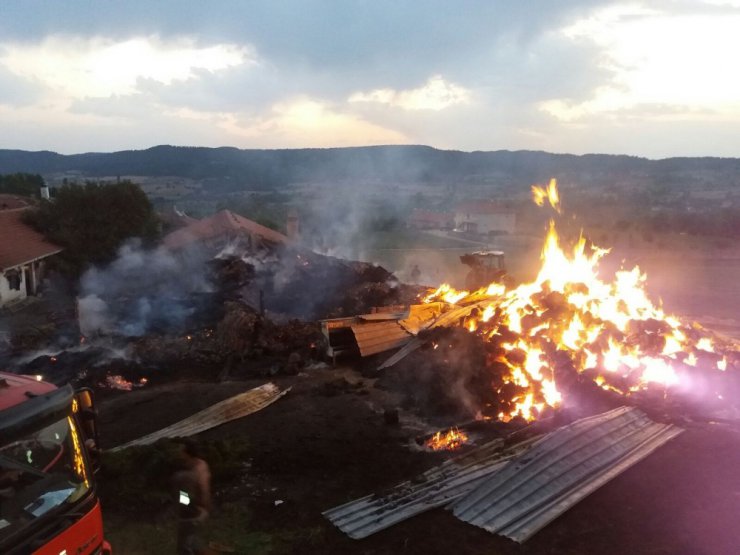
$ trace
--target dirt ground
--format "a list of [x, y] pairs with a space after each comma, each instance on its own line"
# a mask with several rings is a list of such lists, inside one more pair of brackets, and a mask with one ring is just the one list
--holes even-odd
[[[447, 455], [415, 451], [408, 446], [424, 427], [411, 420], [394, 427], [386, 424], [381, 411], [394, 400], [349, 369], [308, 371], [307, 375], [273, 380], [281, 387], [293, 387], [286, 396], [259, 412], [200, 434], [203, 440], [243, 438], [248, 444], [249, 455], [240, 478], [216, 492], [216, 506], [236, 505], [245, 510], [244, 528], [268, 538], [280, 536], [281, 540], [253, 553], [357, 554], [370, 555], [403, 553], [426, 554], [707, 554], [737, 554], [740, 543], [740, 483], [737, 472], [740, 467], [740, 429], [721, 424], [696, 425], [559, 517], [522, 546], [459, 521], [443, 509], [431, 511], [359, 541], [348, 538], [321, 516], [322, 511], [401, 482], [442, 461]], [[161, 428], [218, 401], [265, 382], [261, 380], [217, 383], [181, 382], [112, 395], [101, 401], [101, 435], [107, 448]], [[136, 519], [107, 504], [104, 496], [103, 505], [108, 523]]]

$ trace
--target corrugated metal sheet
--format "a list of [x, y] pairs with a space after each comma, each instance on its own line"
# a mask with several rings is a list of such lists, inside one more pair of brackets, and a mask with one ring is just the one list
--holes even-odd
[[153, 443], [160, 439], [191, 436], [233, 420], [238, 419], [258, 411], [273, 403], [287, 393], [289, 389], [281, 391], [274, 383], [268, 383], [220, 402], [174, 424], [155, 432], [112, 449], [114, 451], [137, 445], [145, 445]]
[[[418, 331], [423, 329], [448, 326], [467, 316], [476, 308], [481, 308], [490, 303], [490, 300], [480, 301], [466, 306], [456, 307], [449, 311], [440, 315], [436, 320], [418, 324]], [[417, 349], [422, 345], [421, 341], [415, 339], [381, 364], [377, 369], [380, 370], [391, 367]]]
[[600, 415], [580, 420], [547, 435], [525, 454], [512, 460], [473, 491], [456, 502], [452, 509], [458, 518], [492, 532], [504, 535], [518, 542], [523, 542], [570, 507], [683, 431], [673, 425], [655, 423], [639, 410], [631, 407], [623, 407]]
[[358, 314], [357, 318], [363, 321], [385, 321], [392, 320], [397, 321], [402, 319], [407, 316], [408, 312], [379, 312], [367, 314], [359, 315]]
[[413, 338], [411, 341], [389, 358], [378, 367], [378, 371], [392, 366], [422, 346], [423, 342], [417, 338]]
[[459, 518], [494, 533], [499, 533], [519, 542], [523, 542], [576, 503], [683, 431], [673, 425], [655, 423], [639, 410], [631, 407], [622, 407], [603, 414], [577, 421], [540, 438], [534, 438], [505, 450], [501, 440], [496, 440], [470, 452], [450, 460], [410, 481], [402, 483], [383, 494], [367, 496], [329, 510], [323, 513], [332, 523], [352, 538], [361, 539], [432, 508], [448, 505]]
[[379, 353], [405, 345], [413, 337], [396, 321], [383, 321], [379, 322], [354, 324], [351, 327], [360, 350], [360, 354], [364, 357]]
[[462, 318], [466, 317], [476, 308], [480, 310], [486, 305], [491, 304], [491, 300], [487, 299], [464, 306], [458, 306], [444, 313], [432, 323], [430, 327], [432, 328], [449, 326], [458, 322]]
[[505, 464], [507, 460], [528, 447], [530, 443], [517, 446], [513, 449], [503, 450], [503, 440], [498, 439], [431, 469], [410, 481], [399, 484], [384, 494], [367, 496], [329, 510], [323, 513], [334, 525], [354, 539], [361, 539], [430, 509], [446, 505], [461, 496], [471, 491]]
[[408, 332], [417, 335], [422, 329], [426, 329], [434, 320], [440, 316], [444, 308], [444, 304], [440, 302], [431, 302], [429, 303], [410, 305], [408, 314], [400, 323]]

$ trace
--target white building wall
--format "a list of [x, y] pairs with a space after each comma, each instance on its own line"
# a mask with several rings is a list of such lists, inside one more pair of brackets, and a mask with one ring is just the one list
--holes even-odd
[[479, 214], [459, 212], [455, 214], [455, 220], [456, 228], [460, 228], [463, 222], [472, 222], [477, 224], [478, 233], [487, 234], [492, 231], [499, 232], [514, 233], [516, 229], [516, 215], [511, 213]]

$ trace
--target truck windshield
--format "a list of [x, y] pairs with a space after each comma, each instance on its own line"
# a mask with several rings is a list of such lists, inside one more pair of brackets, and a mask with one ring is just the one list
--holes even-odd
[[83, 453], [82, 439], [73, 419], [67, 417], [12, 442], [0, 444], [0, 542], [62, 506], [70, 505], [84, 496], [90, 487], [89, 476]]

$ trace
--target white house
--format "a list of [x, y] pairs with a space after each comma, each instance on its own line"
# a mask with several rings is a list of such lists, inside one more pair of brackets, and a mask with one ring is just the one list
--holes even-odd
[[[49, 242], [39, 233], [24, 223], [22, 217], [28, 206], [17, 207], [18, 203], [0, 203], [0, 308], [11, 303], [36, 294], [44, 272], [45, 259], [61, 251], [60, 247]], [[7, 206], [16, 206], [11, 209]]]
[[516, 228], [516, 214], [498, 203], [490, 201], [472, 201], [459, 204], [455, 210], [455, 226], [456, 230], [468, 233], [487, 235], [507, 233], [514, 233]]

